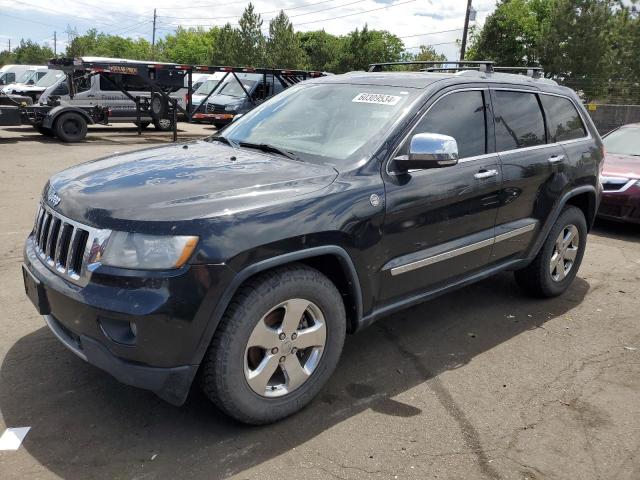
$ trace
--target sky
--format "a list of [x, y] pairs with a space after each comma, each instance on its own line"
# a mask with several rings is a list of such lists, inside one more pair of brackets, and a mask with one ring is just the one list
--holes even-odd
[[[66, 44], [68, 27], [74, 28], [81, 34], [91, 27], [106, 33], [151, 40], [154, 7], [157, 13], [156, 38], [161, 38], [174, 31], [177, 26], [190, 27], [199, 26], [208, 27], [227, 23], [236, 24], [248, 0], [193, 0], [189, 1], [163, 0], [84, 0], [80, 1], [58, 0], [54, 1], [32, 0], [0, 0], [0, 50], [6, 50], [10, 40], [12, 48], [23, 38], [54, 48], [54, 32], [57, 32], [57, 52], [63, 52]], [[368, 24], [370, 29], [384, 29], [401, 37], [408, 51], [417, 53], [420, 45], [431, 45], [451, 61], [459, 57], [459, 46], [455, 41], [461, 39], [467, 0], [254, 0], [253, 4], [264, 20], [263, 31], [268, 33], [268, 21], [283, 9], [289, 16], [296, 30], [302, 31], [322, 29], [337, 36]], [[473, 0], [473, 6], [477, 13], [475, 24], [481, 25], [494, 8], [496, 0]]]

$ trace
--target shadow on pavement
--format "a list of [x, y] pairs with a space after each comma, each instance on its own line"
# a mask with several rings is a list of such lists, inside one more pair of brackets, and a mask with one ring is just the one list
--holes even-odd
[[640, 224], [627, 223], [611, 221], [598, 218], [595, 223], [593, 228], [590, 233], [597, 236], [602, 237], [627, 241], [633, 241], [637, 242], [640, 241]]
[[553, 300], [537, 300], [522, 296], [507, 272], [482, 282], [389, 317], [357, 335], [348, 338], [338, 369], [320, 395], [303, 411], [279, 423], [263, 427], [248, 427], [234, 422], [219, 412], [195, 388], [186, 404], [180, 408], [170, 406], [149, 393], [119, 384], [106, 374], [76, 358], [61, 345], [45, 327], [20, 339], [7, 354], [0, 370], [0, 410], [7, 426], [33, 426], [23, 445], [29, 454], [50, 471], [66, 479], [151, 477], [174, 478], [225, 478], [275, 457], [309, 440], [335, 425], [369, 408], [389, 416], [409, 417], [421, 414], [420, 409], [393, 399], [396, 395], [430, 380], [434, 392], [461, 426], [468, 429], [470, 423], [448, 393], [433, 378], [445, 371], [463, 367], [476, 356], [528, 330], [537, 328], [581, 303], [590, 286], [578, 277], [568, 292]]

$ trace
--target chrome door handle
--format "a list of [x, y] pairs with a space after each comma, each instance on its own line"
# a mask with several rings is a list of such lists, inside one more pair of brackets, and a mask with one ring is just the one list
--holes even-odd
[[479, 180], [489, 178], [498, 175], [498, 171], [494, 169], [490, 169], [492, 170], [481, 171], [477, 173], [474, 174], [474, 178]]
[[551, 163], [557, 163], [561, 162], [565, 160], [565, 155], [552, 155], [552, 156], [548, 158], [548, 162]]

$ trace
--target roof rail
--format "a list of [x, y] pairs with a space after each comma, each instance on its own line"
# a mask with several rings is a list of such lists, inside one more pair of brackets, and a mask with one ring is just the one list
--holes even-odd
[[494, 67], [495, 72], [507, 72], [511, 71], [516, 72], [526, 72], [526, 75], [533, 78], [540, 78], [544, 76], [544, 72], [542, 67], [537, 67], [530, 66], [526, 67]]
[[[390, 62], [374, 63], [369, 65], [368, 72], [377, 72], [382, 71], [384, 66], [413, 65], [420, 65], [443, 70], [467, 70], [470, 68], [464, 68], [464, 64], [475, 68], [482, 72], [492, 72], [494, 63], [493, 61], [401, 61], [399, 62]], [[445, 65], [455, 65], [451, 67], [445, 67]]]

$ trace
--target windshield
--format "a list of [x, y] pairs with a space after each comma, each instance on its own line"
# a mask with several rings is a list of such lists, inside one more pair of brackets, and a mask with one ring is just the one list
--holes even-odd
[[[244, 97], [245, 93], [238, 81], [234, 78], [233, 78], [222, 85], [216, 94], [221, 95], [225, 95], [233, 97]], [[253, 80], [248, 80], [242, 79], [242, 84], [247, 92], [250, 93], [253, 87], [257, 82]]]
[[20, 76], [16, 82], [17, 83], [24, 83], [28, 82], [30, 78], [34, 77], [36, 74], [36, 70], [27, 70]]
[[221, 135], [237, 143], [269, 144], [292, 153], [303, 160], [333, 163], [347, 163], [364, 147], [372, 142], [380, 143], [384, 138], [384, 134], [396, 120], [407, 111], [412, 101], [420, 94], [421, 90], [395, 87], [370, 85], [322, 84], [309, 84], [290, 88], [261, 105], [226, 128]]
[[640, 158], [640, 127], [623, 127], [612, 132], [602, 139], [607, 153], [624, 155], [639, 156]]
[[217, 86], [219, 82], [219, 80], [209, 79], [211, 80], [207, 80], [200, 85], [194, 92], [194, 94], [199, 95], [206, 95], [210, 93]]
[[65, 76], [63, 72], [59, 71], [49, 71], [46, 75], [41, 78], [35, 85], [41, 87], [48, 87], [52, 85], [58, 81]]

